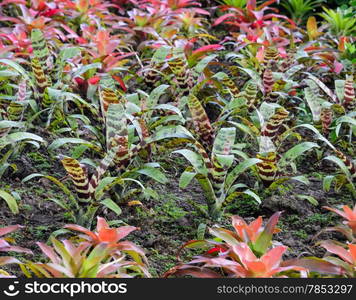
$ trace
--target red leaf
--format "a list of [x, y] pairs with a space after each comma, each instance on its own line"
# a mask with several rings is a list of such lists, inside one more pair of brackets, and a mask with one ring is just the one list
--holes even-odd
[[81, 78], [79, 77], [75, 77], [74, 79], [77, 84], [80, 85], [82, 85], [86, 82]]
[[193, 51], [193, 55], [197, 55], [198, 54], [200, 55], [217, 50], [219, 50], [223, 48], [224, 47], [219, 44], [210, 44], [212, 45], [207, 45], [199, 48]]
[[221, 246], [218, 246], [214, 247], [208, 250], [207, 253], [208, 254], [213, 254], [217, 252], [225, 252], [227, 249]]
[[42, 13], [41, 14], [41, 15], [47, 17], [51, 17], [63, 11], [64, 10], [58, 9], [50, 9]]
[[266, 2], [265, 2], [259, 6], [258, 5], [257, 10], [260, 10], [266, 7], [271, 4], [272, 4], [278, 0], [270, 0]]
[[114, 75], [112, 75], [112, 78], [118, 82], [125, 93], [127, 90], [127, 88], [124, 82], [121, 77]]
[[76, 39], [76, 40], [78, 44], [87, 44], [88, 42], [85, 38], [79, 37], [77, 38]]
[[296, 28], [296, 25], [294, 21], [287, 17], [282, 15], [271, 13], [269, 14], [267, 14], [262, 18], [266, 20], [267, 19], [276, 18], [283, 19], [289, 22], [292, 26], [292, 28]]
[[96, 76], [89, 78], [88, 81], [89, 84], [94, 85], [98, 84], [99, 80], [100, 82], [100, 78], [99, 76]]

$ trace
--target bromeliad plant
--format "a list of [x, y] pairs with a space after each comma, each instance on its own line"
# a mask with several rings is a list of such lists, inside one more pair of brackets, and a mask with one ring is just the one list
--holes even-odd
[[329, 257], [322, 259], [314, 257], [303, 257], [295, 259], [285, 260], [282, 259], [283, 254], [287, 251], [286, 247], [272, 240], [273, 234], [280, 231], [276, 226], [281, 213], [277, 212], [262, 226], [263, 221], [261, 216], [248, 225], [240, 216], [233, 216], [232, 221], [233, 231], [217, 226], [210, 228], [209, 231], [214, 238], [209, 240], [192, 240], [183, 245], [181, 249], [204, 249], [204, 254], [195, 257], [188, 263], [180, 263], [165, 273], [163, 277], [178, 276], [191, 276], [201, 278], [214, 278], [229, 277], [242, 278], [251, 277], [255, 278], [262, 277], [266, 278], [277, 277], [293, 277], [348, 276], [352, 277], [352, 264], [354, 264], [354, 248], [352, 244], [349, 248], [349, 251], [324, 244], [332, 253], [335, 253], [344, 259], [346, 263], [341, 262]]
[[356, 243], [352, 244], [350, 243], [346, 245], [341, 246], [334, 242], [324, 241], [319, 244], [324, 248], [330, 253], [339, 256], [335, 257], [330, 256], [324, 257], [324, 260], [342, 268], [345, 272], [346, 277], [355, 278], [356, 274]]
[[[37, 243], [43, 253], [49, 258], [50, 262], [46, 263], [36, 263], [29, 261], [21, 265], [21, 269], [28, 278], [33, 278], [32, 272], [38, 278], [121, 278], [144, 277], [150, 277], [146, 264], [147, 261], [143, 251], [133, 243], [128, 241], [119, 241], [138, 228], [130, 226], [124, 226], [117, 228], [110, 228], [105, 219], [99, 217], [98, 220], [96, 233], [89, 230], [78, 225], [71, 224], [64, 227], [66, 228], [85, 233], [84, 240], [76, 243], [69, 240], [60, 241], [55, 238], [51, 238], [53, 248], [43, 243]], [[133, 260], [127, 259], [128, 254]]]
[[[27, 91], [27, 81], [21, 78], [20, 74], [18, 72], [9, 70], [5, 67], [3, 70], [5, 76], [0, 89], [5, 94], [0, 101], [0, 177], [2, 177], [8, 169], [17, 170], [17, 166], [12, 161], [16, 159], [20, 154], [24, 152], [25, 147], [29, 145], [33, 146], [35, 149], [39, 149], [41, 144], [45, 144], [44, 139], [36, 134], [29, 132], [29, 127], [32, 125], [25, 122], [25, 114], [29, 101]], [[12, 65], [12, 61], [3, 58], [0, 63]], [[18, 81], [16, 85], [11, 82], [10, 77]], [[11, 209], [14, 213], [18, 210]]]
[[[159, 47], [155, 51], [150, 62], [150, 65], [142, 69], [142, 72], [145, 77], [145, 82], [149, 85], [156, 84], [164, 79], [170, 85], [172, 97], [166, 101], [172, 103], [184, 111], [184, 106], [187, 101], [187, 97], [193, 89], [197, 92], [202, 85], [206, 82], [209, 75], [208, 66], [213, 63], [217, 55], [213, 53], [223, 48], [220, 44], [212, 44], [200, 47], [200, 41], [197, 37], [190, 40], [177, 41], [177, 45], [173, 46], [169, 44], [167, 46], [166, 41], [157, 42], [155, 47]], [[194, 86], [194, 82], [199, 83]]]
[[[234, 167], [233, 166], [235, 159], [233, 151], [236, 135], [236, 129], [232, 127], [226, 128], [222, 128], [214, 130], [202, 105], [194, 94], [188, 97], [188, 105], [194, 127], [194, 133], [197, 137], [192, 141], [186, 141], [193, 146], [194, 151], [187, 148], [177, 150], [172, 153], [182, 154], [189, 162], [193, 166], [187, 168], [182, 174], [180, 180], [180, 187], [185, 189], [194, 177], [201, 186], [205, 195], [208, 207], [208, 214], [213, 218], [219, 218], [225, 205], [241, 194], [245, 194], [253, 197], [256, 201], [260, 202], [259, 197], [244, 184], [235, 183], [241, 173], [261, 161], [255, 158], [249, 158], [245, 155], [244, 160]], [[246, 189], [243, 191], [237, 191], [240, 189]]]
[[[23, 227], [19, 225], [11, 225], [13, 226], [9, 226], [0, 228], [0, 252], [8, 252], [10, 251], [19, 253], [23, 253], [32, 254], [32, 252], [28, 249], [18, 246], [14, 246], [8, 243], [13, 239], [11, 239], [3, 236], [5, 235], [13, 232]], [[7, 256], [0, 256], [0, 266], [3, 266], [9, 264], [20, 264], [21, 262], [17, 259], [13, 257]], [[9, 278], [14, 277], [4, 270], [0, 269], [0, 278]]]
[[289, 13], [292, 17], [293, 21], [294, 21], [299, 24], [315, 11], [315, 9], [321, 6], [325, 0], [286, 0], [288, 1], [284, 1], [280, 4], [285, 8], [286, 8]]
[[145, 256], [144, 251], [133, 243], [129, 241], [120, 241], [132, 232], [140, 229], [132, 226], [123, 226], [116, 228], [111, 228], [105, 219], [101, 217], [98, 217], [96, 230], [97, 231], [93, 232], [81, 226], [74, 224], [69, 224], [64, 226], [64, 228], [76, 231], [82, 233], [81, 237], [88, 241], [94, 245], [97, 245], [101, 243], [108, 243], [108, 247], [112, 250], [113, 253], [120, 255], [120, 251], [125, 253], [131, 256], [136, 262], [140, 264], [147, 263], [147, 259]]
[[268, 220], [265, 226], [262, 226], [262, 216], [248, 224], [239, 216], [232, 216], [233, 231], [228, 230], [217, 226], [209, 229], [210, 234], [214, 236], [214, 240], [195, 240], [187, 243], [181, 248], [209, 248], [203, 255], [197, 256], [190, 262], [186, 264], [180, 264], [174, 267], [165, 273], [164, 277], [175, 276], [183, 276], [188, 275], [201, 278], [213, 278], [228, 277], [241, 278], [252, 277], [256, 278], [261, 277], [267, 278], [274, 277], [283, 277], [294, 272], [299, 272], [301, 277], [306, 277], [307, 273], [307, 269], [303, 267], [293, 266], [282, 266], [282, 257], [288, 247], [280, 245], [271, 248], [273, 234], [279, 230], [275, 227], [281, 212], [277, 212]]
[[222, 6], [221, 11], [228, 12], [216, 19], [213, 25], [214, 26], [221, 24], [227, 25], [231, 27], [232, 31], [238, 31], [239, 34], [230, 33], [234, 36], [235, 35], [237, 40], [248, 44], [253, 43], [281, 43], [285, 45], [289, 43], [287, 38], [295, 27], [294, 21], [285, 16], [278, 13], [278, 9], [268, 6], [277, 0], [267, 1], [259, 5], [258, 5], [256, 0], [248, 0], [245, 8], [226, 6]]
[[[327, 207], [323, 207], [343, 217], [345, 220], [342, 225], [337, 226], [324, 229], [320, 232], [331, 232], [336, 231], [343, 234], [348, 240], [348, 244], [344, 244], [338, 241], [331, 240], [321, 241], [316, 244], [319, 245], [328, 251], [323, 258], [323, 260], [334, 265], [342, 269], [344, 277], [354, 278], [356, 274], [356, 243], [355, 245], [356, 237], [356, 205], [352, 210], [348, 205], [343, 205], [341, 210], [335, 208]], [[337, 257], [329, 255], [329, 254], [333, 254], [337, 256]]]
[[353, 209], [346, 205], [342, 205], [342, 210], [330, 207], [324, 206], [324, 208], [337, 214], [344, 218], [343, 225], [339, 225], [335, 227], [325, 229], [328, 231], [338, 231], [345, 235], [350, 242], [354, 243], [356, 239], [356, 204]]
[[[47, 127], [65, 124], [70, 124], [70, 118], [69, 107], [74, 103], [83, 113], [83, 108], [93, 111], [92, 105], [73, 92], [73, 87], [72, 76], [75, 77], [85, 72], [89, 72], [91, 68], [85, 67], [83, 70], [75, 64], [75, 59], [80, 53], [79, 47], [65, 47], [61, 48], [52, 41], [48, 41], [42, 31], [38, 29], [33, 29], [30, 33], [30, 38], [32, 50], [29, 62], [22, 59], [1, 59], [0, 64], [5, 67], [6, 77], [15, 78], [18, 85], [18, 100], [11, 102], [19, 107], [19, 102], [23, 103], [23, 108], [29, 105], [27, 120], [30, 124], [34, 123], [39, 116]], [[14, 95], [8, 92], [13, 90], [10, 83], [4, 93], [10, 99]], [[18, 113], [18, 118], [22, 115]], [[28, 72], [28, 63], [30, 67]]]
[[[85, 164], [72, 157], [59, 156], [61, 161], [75, 188], [76, 194], [74, 194], [59, 180], [52, 176], [35, 173], [24, 178], [23, 183], [36, 177], [43, 177], [53, 182], [62, 189], [68, 198], [66, 201], [52, 200], [69, 212], [75, 222], [82, 225], [90, 225], [97, 210], [101, 204], [113, 211], [119, 216], [121, 210], [118, 204], [125, 204], [134, 195], [143, 192], [148, 198], [151, 189], [146, 188], [138, 178], [143, 175], [162, 183], [168, 182], [166, 176], [158, 169], [159, 165], [151, 163], [135, 165], [134, 160], [143, 148], [169, 138], [181, 138], [192, 139], [191, 135], [184, 127], [177, 125], [162, 126], [151, 135], [145, 135], [138, 121], [133, 118], [131, 120], [136, 130], [140, 130], [138, 142], [130, 138], [124, 105], [115, 101], [110, 104], [109, 90], [104, 90], [106, 97], [102, 103], [103, 121], [106, 127], [106, 142], [107, 152], [98, 165], [89, 160], [84, 160]], [[56, 147], [68, 142], [75, 143], [83, 143], [82, 139], [59, 139], [52, 144], [57, 143]], [[92, 174], [88, 172], [88, 164], [96, 169]], [[103, 176], [110, 171], [110, 176]], [[104, 198], [109, 193], [110, 197]]]
[[260, 161], [256, 164], [258, 176], [263, 184], [264, 188], [270, 188], [267, 190], [272, 190], [276, 188], [284, 182], [290, 179], [296, 180], [306, 184], [309, 181], [303, 176], [294, 176], [297, 172], [296, 160], [306, 152], [314, 148], [319, 148], [318, 144], [311, 142], [301, 142], [285, 151], [284, 145], [288, 136], [295, 136], [300, 142], [301, 136], [294, 132], [294, 128], [289, 129], [285, 124], [289, 117], [289, 112], [283, 107], [274, 103], [263, 102], [258, 110], [255, 110], [256, 114], [251, 117], [251, 121], [246, 118], [236, 115], [235, 117], [237, 121], [228, 121], [228, 123], [233, 125], [239, 129], [244, 135], [242, 138], [246, 141], [250, 141], [246, 138], [252, 138], [251, 143], [257, 142], [258, 148], [256, 152], [256, 158]]
[[82, 50], [78, 47], [70, 47], [60, 48], [57, 44], [53, 45], [46, 39], [43, 32], [35, 28], [31, 32], [31, 40], [33, 49], [33, 53], [31, 57], [31, 67], [32, 71], [30, 78], [30, 83], [33, 90], [33, 95], [36, 101], [34, 119], [39, 115], [47, 127], [57, 128], [64, 124], [72, 128], [76, 114], [69, 114], [70, 107], [74, 104], [83, 115], [85, 110], [91, 113], [95, 119], [97, 113], [93, 104], [75, 93], [76, 89], [72, 78], [77, 79], [84, 73], [90, 78], [95, 74], [97, 68], [102, 66], [100, 63], [83, 65], [78, 60]]
[[323, 7], [324, 12], [319, 15], [329, 24], [331, 33], [339, 37], [344, 36], [351, 36], [355, 34], [356, 30], [356, 21], [353, 17], [354, 13], [354, 8], [352, 7], [346, 9], [338, 7], [336, 10], [330, 9]]

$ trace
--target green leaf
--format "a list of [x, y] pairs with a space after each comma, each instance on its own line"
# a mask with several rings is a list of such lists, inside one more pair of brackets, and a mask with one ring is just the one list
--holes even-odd
[[243, 194], [245, 194], [251, 197], [259, 204], [263, 203], [262, 202], [261, 198], [255, 193], [252, 191], [248, 189], [248, 190], [243, 191]]
[[338, 98], [340, 103], [342, 103], [344, 99], [344, 94], [345, 80], [335, 80], [335, 90], [337, 97]]
[[95, 199], [100, 199], [106, 190], [109, 189], [110, 185], [111, 187], [115, 181], [120, 181], [121, 179], [121, 177], [103, 177], [99, 182], [96, 188], [95, 189]]
[[302, 200], [306, 200], [310, 202], [312, 205], [317, 206], [318, 206], [319, 203], [318, 202], [314, 197], [307, 195], [297, 195], [298, 198]]
[[216, 154], [215, 157], [217, 161], [221, 166], [227, 170], [229, 168], [230, 168], [234, 161], [234, 155], [224, 155]]
[[188, 242], [181, 247], [183, 250], [183, 248], [194, 249], [198, 248], [199, 249], [204, 248], [210, 245], [206, 240], [192, 240]]
[[256, 136], [255, 134], [251, 128], [244, 124], [231, 121], [228, 123], [231, 124], [235, 126], [235, 127], [239, 129], [243, 132], [249, 135], [253, 138], [257, 137]]
[[256, 164], [261, 162], [261, 160], [256, 158], [250, 158], [245, 160], [239, 164], [227, 175], [225, 185], [227, 191], [235, 181], [239, 175], [245, 171], [247, 169], [255, 165]]
[[[316, 129], [313, 125], [309, 124], [301, 124], [289, 130], [291, 131], [297, 128], [302, 127], [306, 128], [314, 132], [319, 140], [320, 140], [326, 143], [331, 149], [335, 150], [335, 147]], [[285, 138], [287, 136], [286, 134]]]
[[70, 210], [70, 206], [69, 206], [63, 201], [61, 199], [49, 198], [48, 201], [51, 201], [57, 204], [57, 205], [65, 210], [71, 211]]
[[205, 166], [203, 160], [200, 155], [193, 151], [188, 149], [181, 149], [173, 152], [171, 153], [177, 153], [183, 155], [191, 164], [194, 168], [195, 170], [198, 174], [202, 174], [207, 177], [208, 171]]
[[81, 51], [79, 47], [69, 47], [71, 48], [66, 48], [62, 50], [61, 50], [59, 55], [61, 59], [62, 62], [66, 62], [67, 60], [79, 55], [80, 55]]
[[236, 133], [236, 128], [230, 127], [232, 128], [221, 128], [218, 132], [214, 141], [212, 153], [214, 154], [212, 155], [229, 155], [231, 151], [233, 145], [235, 141]]
[[298, 176], [291, 177], [292, 180], [295, 180], [300, 182], [306, 185], [309, 185], [310, 183], [310, 182], [306, 176], [302, 175]]
[[0, 198], [2, 198], [7, 204], [9, 208], [13, 214], [18, 214], [19, 212], [18, 205], [16, 199], [10, 194], [2, 190], [0, 190]]
[[356, 126], [356, 119], [354, 118], [352, 118], [348, 116], [343, 116], [339, 118], [338, 118], [336, 122], [336, 124], [345, 123], [349, 123], [351, 125]]
[[248, 186], [246, 184], [242, 183], [239, 183], [235, 184], [232, 186], [231, 187], [228, 191], [228, 194], [230, 194], [234, 193], [237, 189], [242, 188], [248, 188]]
[[313, 148], [319, 148], [319, 145], [315, 143], [311, 142], [303, 142], [299, 144], [290, 149], [285, 153], [284, 153], [280, 162], [283, 166], [283, 163], [287, 163], [294, 160], [305, 152]]
[[205, 232], [206, 232], [207, 224], [205, 223], [200, 223], [197, 230], [197, 239], [200, 240], [204, 240]]
[[[281, 107], [279, 104], [275, 103], [273, 103], [263, 102], [260, 106], [258, 110], [262, 116], [263, 122], [260, 123], [262, 123], [269, 120], [275, 113], [276, 109]], [[261, 124], [261, 128], [262, 126], [264, 124]]]
[[259, 86], [261, 87], [262, 85], [261, 77], [260, 76], [256, 70], [254, 70], [246, 68], [238, 67], [240, 69], [249, 75], [254, 82]]
[[70, 115], [66, 118], [71, 119], [78, 119], [82, 121], [85, 125], [89, 125], [91, 122], [91, 121], [87, 116], [80, 114], [74, 114]]
[[62, 257], [65, 268], [71, 272], [73, 272], [74, 267], [73, 264], [74, 263], [69, 252], [68, 251], [62, 243], [53, 237], [50, 238], [52, 239], [50, 239], [55, 249], [60, 255]]
[[8, 77], [15, 77], [19, 75], [17, 74], [19, 73], [8, 70], [0, 70], [0, 78], [3, 78], [1, 79]]
[[226, 73], [222, 72], [218, 72], [216, 73], [211, 77], [220, 81], [221, 81], [229, 77]]
[[106, 257], [109, 250], [109, 248], [106, 243], [101, 243], [96, 246], [90, 253], [87, 259], [83, 261], [82, 267], [80, 271], [80, 277], [83, 278], [95, 278], [97, 275], [98, 269], [101, 261]]
[[194, 177], [195, 177], [197, 173], [196, 172], [184, 171], [181, 175], [179, 181], [179, 187], [182, 189], [186, 188], [190, 183]]
[[87, 146], [91, 148], [95, 148], [98, 146], [96, 146], [90, 142], [87, 141], [82, 139], [76, 138], [60, 138], [54, 141], [48, 146], [48, 150], [51, 151], [52, 151], [66, 144], [81, 144]]
[[304, 89], [304, 93], [305, 99], [312, 113], [313, 119], [313, 120], [315, 123], [320, 121], [320, 117], [322, 106], [321, 101], [322, 103], [322, 99], [315, 94], [312, 88], [308, 86]]
[[151, 198], [157, 200], [159, 199], [159, 195], [158, 194], [154, 189], [148, 187], [144, 189], [143, 190], [143, 196], [144, 194], [145, 199], [149, 199]]
[[330, 89], [321, 81], [316, 77], [313, 75], [309, 73], [304, 73], [306, 74], [310, 77], [309, 78], [313, 80], [325, 93], [327, 95], [332, 99], [335, 104], [336, 102], [336, 97]]
[[227, 244], [232, 245], [237, 245], [239, 242], [235, 237], [224, 229], [222, 228], [216, 227], [212, 227], [214, 228], [209, 228], [209, 230], [210, 234], [226, 242]]
[[100, 202], [102, 204], [111, 210], [116, 213], [117, 216], [121, 215], [122, 211], [120, 207], [112, 200], [109, 198], [108, 198], [104, 199], [104, 200]]
[[103, 66], [102, 65], [101, 63], [94, 63], [92, 64], [84, 65], [74, 72], [72, 76], [74, 78], [79, 76], [84, 73], [85, 73], [90, 70], [95, 69], [99, 69]]
[[168, 54], [170, 54], [171, 47], [167, 46], [163, 46], [159, 48], [158, 48], [153, 55], [151, 61], [157, 63], [163, 62], [166, 61], [166, 58]]
[[0, 138], [0, 147], [5, 146], [9, 144], [15, 143], [27, 139], [37, 141], [42, 143], [43, 142], [44, 142], [43, 138], [35, 134], [30, 133], [26, 132], [17, 132], [9, 134], [2, 138]]
[[1, 120], [0, 123], [0, 128], [4, 128], [15, 127], [23, 127], [25, 123], [21, 122], [6, 120]]
[[63, 192], [67, 195], [74, 207], [78, 208], [78, 204], [75, 198], [69, 189], [60, 181], [56, 178], [52, 176], [40, 174], [41, 173], [34, 173], [25, 177], [22, 181], [24, 183], [34, 178], [39, 177], [43, 177], [51, 181], [56, 184], [59, 188], [61, 188]]
[[143, 168], [136, 171], [137, 173], [145, 175], [155, 180], [160, 183], [164, 184], [168, 182], [168, 180], [166, 176], [160, 170], [156, 168], [146, 166], [146, 167]]
[[352, 182], [351, 174], [350, 172], [342, 160], [335, 156], [328, 156], [323, 159], [331, 161], [338, 165], [342, 172], [346, 175], [349, 180], [350, 181]]
[[264, 229], [257, 239], [253, 246], [254, 250], [260, 255], [266, 254], [265, 253], [269, 246], [270, 246], [275, 227], [277, 225], [279, 217], [281, 213], [282, 212], [275, 212], [270, 218], [264, 228]]
[[184, 127], [180, 125], [177, 126], [173, 125], [171, 126], [166, 126], [159, 129], [154, 135], [149, 138], [148, 142], [155, 142], [168, 138], [184, 138], [193, 140], [194, 139], [190, 132]]
[[291, 78], [294, 74], [298, 72], [302, 69], [306, 67], [302, 64], [298, 64], [300, 65], [296, 65], [287, 70], [283, 75], [284, 78], [287, 79]]
[[81, 145], [83, 144], [76, 146], [71, 152], [70, 158], [71, 157], [75, 159], [79, 159], [88, 148], [86, 145]]
[[165, 84], [164, 84], [157, 87], [153, 90], [152, 91], [149, 96], [147, 102], [147, 106], [148, 108], [152, 108], [157, 104], [160, 97], [170, 86]]
[[217, 57], [217, 56], [218, 55], [215, 54], [207, 56], [200, 60], [194, 68], [196, 72], [200, 73], [203, 72], [206, 67], [211, 61]]
[[63, 229], [59, 229], [54, 231], [50, 234], [50, 238], [52, 237], [56, 238], [59, 235], [71, 233], [71, 231], [67, 229], [61, 228]]
[[172, 111], [179, 116], [182, 116], [182, 114], [180, 110], [180, 109], [175, 106], [168, 104], [160, 104], [156, 106], [155, 105], [154, 109], [159, 110], [167, 110]]
[[158, 119], [157, 120], [152, 118], [153, 122], [149, 124], [149, 127], [151, 130], [161, 125], [166, 124], [172, 123], [172, 121], [178, 121], [174, 123], [176, 123], [178, 122], [183, 124], [185, 121], [183, 117], [179, 115], [170, 115], [162, 117], [161, 117]]
[[15, 61], [7, 59], [0, 59], [0, 63], [7, 65], [11, 67], [16, 71], [25, 79], [28, 81], [30, 80], [29, 75], [28, 77], [28, 72], [17, 63]]
[[333, 175], [327, 175], [329, 176], [325, 176], [323, 180], [323, 189], [325, 192], [329, 192], [331, 187], [332, 182], [335, 178], [335, 176]]

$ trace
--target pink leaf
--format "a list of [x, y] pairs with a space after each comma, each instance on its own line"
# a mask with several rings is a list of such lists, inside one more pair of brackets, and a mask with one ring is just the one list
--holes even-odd
[[83, 233], [89, 236], [93, 241], [97, 241], [98, 238], [96, 234], [85, 228], [81, 226], [74, 224], [67, 224], [69, 225], [65, 225], [64, 228], [69, 229], [76, 231], [82, 232]]
[[323, 247], [329, 252], [337, 255], [348, 263], [353, 264], [353, 259], [351, 255], [347, 250], [342, 247], [337, 245], [330, 242], [325, 242], [321, 243], [322, 248]]
[[11, 264], [15, 263], [17, 264], [22, 263], [19, 260], [13, 257], [5, 256], [1, 257], [0, 258], [0, 266], [3, 265], [7, 264]]
[[137, 227], [131, 226], [122, 226], [116, 229], [116, 230], [119, 241], [120, 240], [127, 236], [128, 235], [132, 232], [138, 229]]
[[231, 13], [227, 13], [229, 14], [226, 14], [217, 18], [213, 24], [213, 26], [216, 26], [228, 19], [228, 18], [235, 17], [235, 14]]
[[2, 236], [9, 233], [13, 232], [20, 228], [23, 228], [23, 226], [19, 225], [12, 225], [10, 226], [5, 227], [1, 228], [0, 229], [0, 236]]
[[37, 244], [45, 255], [54, 263], [58, 263], [58, 265], [61, 261], [59, 257], [51, 247], [43, 243], [39, 242], [37, 242]]
[[337, 73], [335, 74], [340, 74], [340, 73], [343, 68], [344, 67], [342, 63], [341, 63], [336, 60], [335, 59], [333, 66], [334, 64], [333, 72]]

